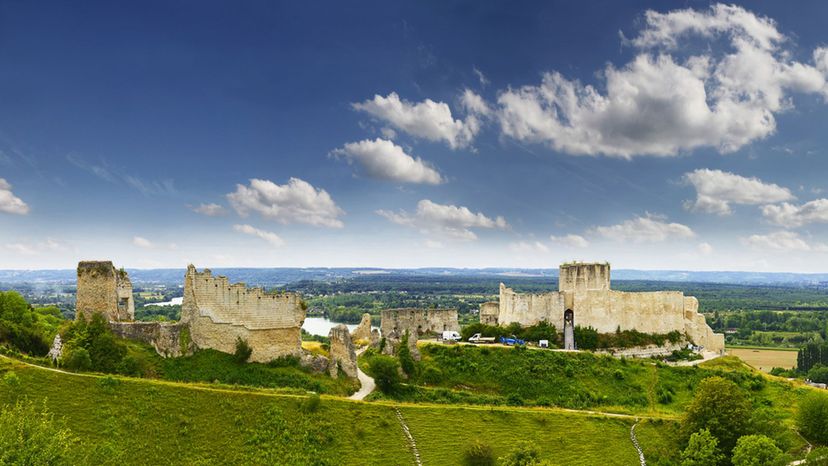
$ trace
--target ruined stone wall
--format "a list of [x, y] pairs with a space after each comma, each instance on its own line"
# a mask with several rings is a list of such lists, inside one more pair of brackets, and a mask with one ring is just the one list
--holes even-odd
[[180, 323], [156, 322], [110, 322], [110, 327], [115, 335], [125, 338], [144, 342], [153, 346], [158, 354], [164, 357], [177, 357], [191, 354], [193, 349], [188, 326]]
[[210, 348], [229, 353], [234, 353], [237, 338], [245, 339], [253, 350], [250, 361], [267, 362], [278, 357], [301, 352], [301, 329], [305, 316], [300, 295], [293, 293], [266, 293], [260, 288], [248, 288], [242, 283], [229, 285], [228, 278], [221, 276], [213, 277], [208, 268], [200, 273], [190, 264], [185, 275], [185, 288], [180, 321], [188, 325], [193, 343], [197, 348]]
[[479, 312], [479, 316], [480, 322], [486, 325], [497, 325], [500, 307], [498, 302], [485, 302], [480, 305]]
[[564, 292], [569, 292], [593, 290], [602, 290], [606, 291], [610, 290], [610, 265], [607, 263], [587, 263], [575, 262], [571, 263], [562, 264], [559, 269], [559, 291]]
[[88, 319], [95, 313], [101, 313], [110, 321], [134, 321], [134, 299], [132, 293], [132, 285], [126, 272], [116, 269], [111, 261], [83, 261], [78, 263], [77, 272], [76, 319], [81, 315]]
[[[536, 324], [541, 321], [545, 320], [556, 325], [558, 329], [563, 329], [564, 294], [559, 292], [537, 293], [516, 293], [501, 283], [500, 290], [499, 311], [497, 319], [498, 324], [505, 325], [516, 322], [524, 326]], [[481, 319], [483, 314], [481, 309]]]
[[393, 331], [401, 337], [407, 329], [411, 333], [415, 332], [421, 336], [428, 333], [439, 334], [444, 331], [460, 331], [457, 309], [424, 309], [406, 308], [404, 309], [393, 309], [383, 310], [381, 316], [381, 326], [382, 336], [388, 337]]
[[329, 352], [330, 358], [328, 368], [328, 372], [331, 377], [338, 377], [340, 369], [347, 377], [353, 378], [357, 377], [357, 358], [354, 345], [350, 334], [347, 327], [343, 324], [339, 324], [329, 331], [330, 346]]

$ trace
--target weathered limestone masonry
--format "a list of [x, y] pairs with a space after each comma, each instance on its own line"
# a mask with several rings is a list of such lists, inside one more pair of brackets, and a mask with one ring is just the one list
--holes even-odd
[[[644, 292], [639, 293], [610, 290], [610, 266], [606, 263], [570, 263], [560, 265], [559, 292], [518, 294], [501, 283], [499, 305], [496, 323], [503, 326], [516, 321], [522, 325], [533, 325], [545, 320], [560, 329], [564, 329], [564, 312], [572, 311], [575, 325], [591, 326], [601, 333], [612, 333], [618, 328], [622, 330], [635, 330], [646, 333], [668, 333], [675, 330], [682, 332], [692, 341], [710, 351], [720, 352], [724, 350], [724, 336], [713, 332], [699, 312], [697, 299], [676, 291]], [[486, 320], [492, 322], [490, 312], [487, 308]], [[483, 306], [481, 308], [481, 323], [484, 318]]]
[[253, 350], [250, 360], [256, 362], [266, 362], [285, 355], [302, 355], [300, 330], [305, 318], [305, 311], [299, 294], [290, 292], [276, 293], [266, 293], [260, 288], [247, 288], [244, 283], [229, 284], [227, 277], [221, 276], [213, 277], [209, 269], [198, 273], [193, 265], [189, 265], [185, 277], [184, 296], [181, 313], [181, 323], [189, 327], [191, 339], [196, 348], [210, 348], [229, 353], [234, 353], [237, 338], [245, 339]]
[[371, 315], [368, 313], [364, 313], [361, 319], [360, 324], [356, 327], [351, 335], [352, 340], [356, 342], [360, 340], [364, 340], [370, 342], [372, 334], [371, 323]]
[[331, 377], [337, 377], [340, 369], [348, 377], [354, 378], [357, 377], [357, 359], [353, 342], [347, 327], [343, 324], [339, 324], [331, 329], [329, 333], [330, 342], [328, 372]]
[[479, 310], [479, 314], [480, 322], [487, 325], [497, 325], [498, 318], [499, 312], [499, 302], [486, 302], [481, 304]]
[[115, 334], [123, 338], [146, 342], [155, 348], [157, 353], [163, 357], [178, 357], [192, 354], [193, 346], [189, 334], [189, 326], [176, 322], [110, 322], [110, 327]]
[[77, 274], [76, 316], [82, 315], [88, 319], [95, 313], [101, 313], [110, 321], [134, 321], [134, 301], [132, 293], [132, 285], [127, 274], [123, 269], [117, 270], [111, 261], [83, 261], [78, 263]]
[[403, 336], [406, 330], [421, 336], [428, 334], [439, 334], [444, 331], [460, 331], [457, 309], [428, 309], [402, 308], [383, 310], [381, 314], [381, 331], [383, 336], [387, 337], [393, 333]]

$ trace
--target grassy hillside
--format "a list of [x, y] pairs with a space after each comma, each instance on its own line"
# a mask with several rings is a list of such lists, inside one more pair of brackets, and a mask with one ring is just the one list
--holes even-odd
[[[264, 390], [241, 391], [152, 380], [104, 376], [63, 374], [5, 359], [0, 359], [0, 379], [18, 379], [13, 385], [0, 381], [0, 405], [6, 406], [20, 399], [27, 399], [38, 405], [42, 403], [59, 418], [64, 418], [72, 432], [80, 439], [77, 448], [81, 464], [327, 464], [382, 465], [413, 464], [413, 458], [390, 404], [353, 402], [325, 396], [315, 410], [307, 397], [277, 394]], [[487, 442], [498, 456], [506, 453], [520, 440], [534, 440], [547, 458], [559, 464], [633, 464], [636, 456], [628, 435], [633, 420], [562, 412], [558, 410], [499, 407], [480, 408], [407, 404], [400, 409], [416, 441], [425, 464], [457, 464], [465, 446], [477, 439]], [[637, 429], [640, 442], [649, 455], [670, 454], [672, 421], [657, 427], [644, 423]], [[17, 377], [5, 377], [11, 370]]]

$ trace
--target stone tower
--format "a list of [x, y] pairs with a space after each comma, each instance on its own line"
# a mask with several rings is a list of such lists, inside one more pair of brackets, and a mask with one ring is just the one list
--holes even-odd
[[593, 291], [597, 290], [604, 291], [610, 291], [610, 267], [609, 263], [590, 263], [575, 262], [562, 264], [559, 270], [559, 292]]
[[77, 285], [76, 318], [82, 315], [88, 320], [94, 313], [102, 313], [110, 321], [134, 321], [134, 300], [132, 292], [132, 285], [127, 274], [123, 269], [119, 270], [114, 267], [112, 261], [83, 261], [78, 263], [77, 272]]

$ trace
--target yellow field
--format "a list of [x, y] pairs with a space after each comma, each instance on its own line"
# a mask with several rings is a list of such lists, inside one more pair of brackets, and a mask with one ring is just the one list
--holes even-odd
[[323, 348], [321, 342], [311, 341], [302, 341], [302, 348], [312, 353], [324, 356], [329, 357], [328, 351]]
[[789, 369], [796, 366], [797, 356], [797, 351], [791, 351], [767, 349], [728, 348], [728, 354], [738, 357], [747, 363], [765, 372], [769, 372], [774, 367], [779, 367]]

